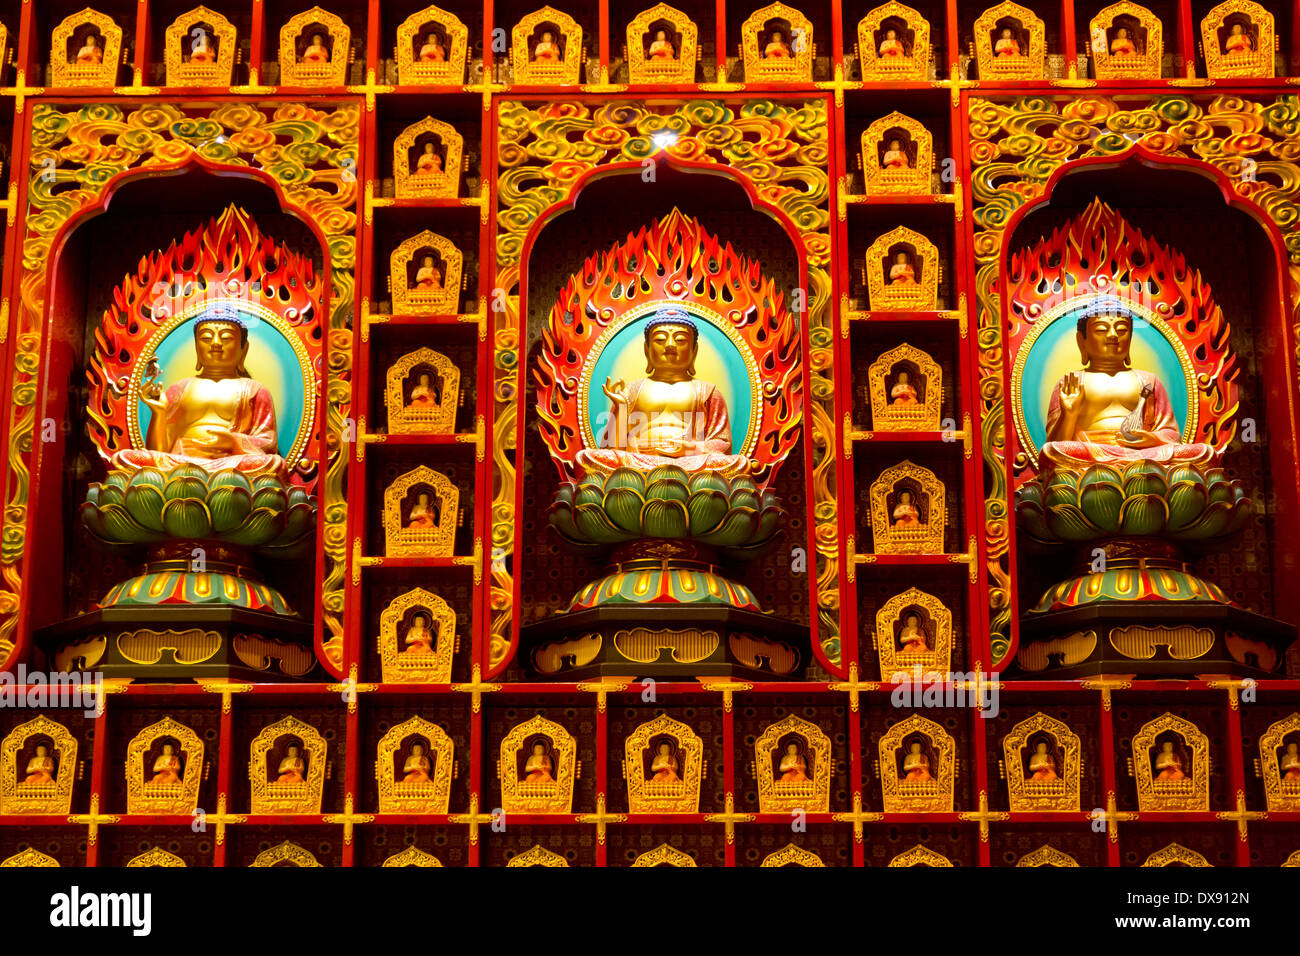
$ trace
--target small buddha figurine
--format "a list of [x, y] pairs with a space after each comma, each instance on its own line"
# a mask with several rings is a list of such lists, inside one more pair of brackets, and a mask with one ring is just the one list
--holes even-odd
[[1280, 762], [1280, 771], [1282, 779], [1289, 781], [1295, 780], [1300, 781], [1300, 754], [1297, 743], [1293, 741], [1287, 743], [1285, 751]]
[[887, 284], [891, 286], [898, 285], [902, 286], [917, 285], [915, 270], [906, 251], [900, 250], [895, 257], [895, 261], [890, 268]]
[[278, 768], [277, 783], [304, 783], [305, 763], [299, 753], [299, 748], [295, 745], [290, 745], [287, 749], [285, 756], [280, 762]]
[[1234, 23], [1225, 42], [1225, 51], [1227, 55], [1240, 54], [1247, 54], [1252, 52], [1253, 46], [1250, 35], [1246, 33], [1240, 23]]
[[152, 784], [178, 784], [182, 783], [181, 772], [181, 763], [173, 745], [169, 743], [163, 746], [162, 752], [155, 760], [153, 767], [153, 773]]
[[681, 781], [678, 775], [678, 762], [672, 751], [672, 746], [665, 741], [660, 743], [651, 765], [652, 778], [650, 782], [661, 783]]
[[1076, 341], [1084, 368], [1063, 375], [1051, 394], [1046, 422], [1046, 440], [1040, 453], [1043, 459], [1058, 467], [1086, 467], [1093, 464], [1114, 464], [1140, 459], [1166, 464], [1210, 464], [1218, 458], [1218, 451], [1208, 444], [1184, 444], [1166, 389], [1154, 373], [1130, 367], [1133, 318], [1126, 306], [1116, 297], [1100, 296], [1089, 304], [1077, 322]]
[[201, 29], [195, 35], [191, 45], [189, 62], [200, 64], [210, 64], [215, 62], [216, 54], [206, 31]]
[[313, 35], [309, 46], [304, 50], [300, 62], [304, 64], [328, 64], [331, 58], [329, 50], [324, 43], [324, 36], [318, 33]]
[[1174, 751], [1174, 742], [1166, 741], [1162, 744], [1161, 751], [1157, 756], [1155, 763], [1156, 779], [1163, 780], [1180, 780], [1185, 779], [1181, 757]]
[[432, 653], [435, 636], [429, 626], [428, 619], [425, 614], [416, 614], [404, 638], [404, 653], [411, 654], [427, 654]]
[[667, 39], [666, 31], [659, 30], [650, 45], [648, 51], [648, 59], [676, 60], [676, 52], [671, 41]]
[[1030, 758], [1029, 765], [1030, 779], [1035, 781], [1044, 780], [1052, 780], [1059, 779], [1053, 756], [1048, 751], [1048, 744], [1044, 741], [1038, 741], [1035, 752]]
[[896, 30], [888, 29], [878, 48], [878, 55], [879, 59], [901, 58], [905, 56], [905, 49], [903, 43], [898, 39]]
[[809, 780], [807, 773], [808, 768], [806, 760], [800, 752], [797, 742], [792, 741], [787, 744], [786, 753], [782, 756], [779, 766], [780, 782], [805, 782]]
[[[435, 148], [435, 144], [431, 141], [425, 143], [423, 151], [417, 159], [416, 176], [436, 176], [441, 174], [443, 170], [443, 160]], [[433, 261], [426, 257], [427, 262]]]
[[432, 256], [424, 256], [421, 267], [417, 271], [415, 279], [417, 288], [422, 291], [429, 292], [441, 290], [442, 286], [441, 280], [442, 276]]
[[426, 493], [420, 493], [408, 516], [407, 528], [411, 530], [424, 530], [433, 529], [437, 524], [439, 516], [439, 506], [430, 504], [430, 495]]
[[1133, 55], [1137, 53], [1137, 49], [1132, 39], [1129, 38], [1127, 28], [1121, 27], [1116, 30], [1116, 34], [1110, 46], [1110, 55]]
[[994, 51], [996, 56], [1000, 57], [1007, 56], [1019, 56], [1021, 52], [1019, 42], [1014, 36], [1011, 28], [1003, 28], [1000, 37], [996, 42]]
[[888, 149], [884, 153], [881, 159], [881, 167], [885, 170], [910, 168], [911, 164], [907, 152], [901, 148], [901, 142], [897, 139], [891, 139]]
[[550, 31], [545, 31], [534, 49], [533, 54], [534, 61], [543, 62], [557, 62], [561, 60], [561, 49], [554, 40], [553, 35]]
[[103, 50], [98, 46], [95, 36], [92, 34], [87, 36], [84, 44], [77, 52], [75, 56], [75, 64], [85, 66], [96, 66], [101, 64], [103, 59]]
[[929, 767], [929, 760], [927, 756], [922, 750], [922, 744], [918, 741], [913, 741], [910, 746], [910, 751], [903, 762], [904, 782], [926, 781], [933, 779]]
[[438, 402], [435, 388], [431, 383], [430, 375], [426, 373], [421, 373], [417, 384], [412, 390], [408, 407], [417, 408], [436, 406]]
[[900, 494], [898, 503], [892, 513], [895, 528], [912, 528], [920, 526], [919, 511], [914, 502], [914, 497], [912, 491], [904, 490]]
[[55, 764], [46, 745], [38, 745], [34, 756], [28, 761], [25, 772], [26, 776], [23, 782], [27, 784], [47, 784], [55, 782]]
[[909, 371], [904, 370], [899, 372], [896, 382], [890, 392], [890, 404], [913, 405], [918, 404], [919, 399], [915, 387], [911, 384]]
[[419, 53], [419, 59], [423, 62], [446, 62], [446, 51], [438, 35], [431, 32], [427, 37]]
[[425, 747], [419, 743], [415, 743], [403, 766], [403, 783], [430, 783], [431, 764], [425, 753]]
[[789, 58], [793, 55], [788, 45], [784, 42], [783, 33], [778, 30], [772, 33], [769, 41], [766, 45], [764, 52], [764, 58]]
[[554, 782], [552, 761], [546, 751], [546, 746], [539, 741], [533, 744], [532, 753], [528, 758], [525, 765], [525, 783], [547, 783]]
[[903, 627], [899, 635], [900, 653], [925, 653], [928, 649], [926, 634], [920, 626], [920, 621], [918, 615], [910, 612], [906, 617]]

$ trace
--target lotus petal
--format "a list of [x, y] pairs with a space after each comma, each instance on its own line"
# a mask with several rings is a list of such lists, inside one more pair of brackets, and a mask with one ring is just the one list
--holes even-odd
[[727, 513], [729, 505], [726, 493], [714, 488], [703, 488], [692, 493], [686, 504], [691, 535], [697, 537], [715, 529]]
[[775, 536], [783, 528], [788, 516], [784, 509], [777, 507], [763, 507], [759, 513], [759, 526], [754, 535], [755, 541], [761, 543]]
[[122, 487], [145, 486], [152, 487], [160, 491], [164, 489], [168, 479], [162, 472], [155, 469], [143, 469], [128, 476], [126, 472], [116, 471], [110, 473], [107, 480]]
[[604, 544], [610, 544], [632, 539], [635, 535], [626, 532], [614, 525], [601, 506], [597, 504], [580, 504], [575, 508], [574, 521], [578, 530], [578, 539]]
[[[208, 483], [212, 489], [224, 487], [240, 488], [250, 495], [254, 492], [253, 486], [245, 476], [232, 469], [225, 469], [214, 474]], [[261, 479], [258, 487], [262, 487], [265, 479]]]
[[742, 488], [734, 490], [729, 500], [732, 508], [739, 509], [746, 509], [758, 511], [761, 505], [761, 503], [758, 493]]
[[606, 492], [602, 507], [614, 524], [626, 531], [635, 533], [641, 531], [641, 513], [645, 502], [638, 490], [628, 487], [618, 487]]
[[[132, 475], [120, 470], [112, 470], [107, 475], [104, 482], [102, 484], [106, 487], [115, 487], [124, 490], [132, 479]], [[165, 483], [158, 472], [152, 473], [159, 476], [159, 488]]]
[[685, 485], [689, 484], [690, 477], [686, 471], [677, 465], [663, 465], [652, 469], [646, 478], [647, 488], [656, 481], [663, 480], [675, 481]]
[[172, 477], [167, 483], [164, 490], [164, 496], [168, 501], [191, 499], [202, 501], [206, 498], [208, 491], [207, 483], [203, 479], [188, 475], [177, 477]]
[[[656, 500], [685, 502], [689, 496], [688, 484], [673, 477], [663, 477], [656, 479], [652, 479], [647, 483], [646, 496], [647, 501]], [[655, 469], [656, 473], [662, 469]]]
[[555, 492], [553, 500], [557, 502], [562, 501], [572, 504], [574, 500], [574, 496], [577, 486], [570, 482], [562, 482], [558, 486]]
[[162, 512], [166, 501], [161, 491], [152, 485], [141, 484], [128, 487], [125, 496], [125, 507], [135, 521], [151, 530], [159, 532], [163, 531]]
[[282, 486], [264, 487], [255, 490], [251, 500], [254, 508], [266, 508], [282, 512], [288, 509], [287, 496]]
[[698, 540], [708, 545], [725, 548], [736, 547], [752, 543], [760, 522], [759, 513], [753, 509], [739, 509], [733, 508], [726, 515], [716, 530], [706, 535], [698, 536]]
[[1162, 497], [1167, 493], [1168, 483], [1165, 471], [1153, 462], [1145, 461], [1134, 461], [1125, 466], [1121, 483], [1126, 497], [1135, 497], [1143, 495], [1157, 495]]
[[222, 541], [245, 547], [257, 547], [276, 539], [284, 528], [286, 513], [283, 509], [255, 508], [239, 527], [221, 536]]
[[590, 484], [583, 484], [578, 489], [574, 499], [575, 507], [580, 507], [586, 505], [602, 506], [604, 495], [603, 487]]
[[94, 525], [89, 525], [102, 539], [116, 543], [139, 544], [156, 542], [163, 536], [137, 523], [123, 506], [114, 504], [100, 507], [97, 511], [97, 520]]
[[97, 503], [102, 506], [111, 505], [125, 506], [125, 491], [124, 487], [106, 484], [101, 486], [97, 498]]
[[551, 526], [565, 538], [574, 541], [583, 541], [583, 536], [575, 524], [573, 507], [568, 501], [555, 500], [548, 509], [548, 518]]
[[214, 489], [208, 497], [208, 505], [214, 531], [220, 534], [232, 531], [245, 521], [254, 506], [248, 490], [237, 486], [227, 486]]
[[1169, 508], [1169, 516], [1168, 531], [1178, 532], [1196, 522], [1209, 504], [1209, 492], [1204, 484], [1188, 479], [1173, 485], [1170, 489], [1167, 497]]
[[[651, 498], [644, 506], [641, 517], [644, 534], [650, 537], [671, 538], [684, 538], [688, 532], [688, 517], [685, 505], [682, 501]], [[651, 482], [651, 489], [657, 483]]]
[[759, 490], [753, 479], [746, 475], [740, 475], [731, 480], [731, 486], [733, 491], [746, 491], [756, 495], [759, 494]]
[[619, 488], [626, 488], [636, 491], [640, 496], [644, 497], [646, 483], [642, 474], [633, 468], [621, 467], [616, 469], [609, 475], [604, 484], [605, 491], [609, 491]]
[[208, 509], [204, 501], [194, 498], [180, 498], [167, 501], [162, 510], [162, 523], [167, 533], [173, 537], [184, 539], [197, 539], [210, 537], [212, 532], [211, 522]]
[[1106, 482], [1083, 486], [1080, 492], [1080, 509], [1092, 524], [1104, 531], [1118, 530], [1120, 509], [1125, 496], [1114, 483]]
[[1169, 515], [1167, 502], [1160, 494], [1145, 494], [1129, 497], [1123, 504], [1120, 515], [1120, 528], [1123, 533], [1138, 535], [1156, 534], [1164, 530], [1167, 525]]
[[1074, 486], [1054, 485], [1049, 485], [1045, 492], [1043, 501], [1044, 505], [1049, 511], [1061, 506], [1078, 507], [1078, 491]]
[[706, 490], [713, 490], [721, 492], [725, 495], [730, 493], [732, 489], [730, 483], [716, 472], [705, 471], [696, 473], [690, 477], [689, 487], [691, 492]]
[[1098, 529], [1092, 524], [1078, 507], [1069, 503], [1050, 507], [1047, 513], [1047, 523], [1053, 536], [1072, 541], [1088, 540], [1098, 536]]
[[1043, 541], [1050, 541], [1053, 536], [1046, 522], [1046, 514], [1038, 501], [1024, 497], [1017, 493], [1015, 509], [1017, 524], [1031, 536]]

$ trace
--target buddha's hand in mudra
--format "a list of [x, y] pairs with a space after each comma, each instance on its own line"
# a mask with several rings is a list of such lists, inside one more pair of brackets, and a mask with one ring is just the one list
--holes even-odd
[[1167, 440], [1151, 431], [1143, 429], [1130, 429], [1127, 434], [1117, 434], [1114, 440], [1116, 444], [1132, 448], [1147, 448], [1167, 444]]
[[147, 366], [141, 385], [141, 400], [155, 413], [160, 414], [166, 412], [167, 404], [164, 390], [160, 382], [160, 369], [156, 358], [151, 358]]
[[1062, 378], [1059, 388], [1059, 399], [1062, 411], [1067, 415], [1071, 415], [1079, 410], [1084, 396], [1084, 389], [1081, 377], [1078, 372], [1070, 372]]
[[213, 424], [204, 426], [197, 434], [192, 434], [186, 437], [185, 444], [200, 452], [205, 457], [220, 457], [237, 452], [236, 443], [233, 432], [229, 428]]
[[626, 406], [629, 400], [627, 395], [626, 384], [622, 378], [615, 379], [611, 378], [607, 378], [602, 388], [605, 395], [615, 404]]

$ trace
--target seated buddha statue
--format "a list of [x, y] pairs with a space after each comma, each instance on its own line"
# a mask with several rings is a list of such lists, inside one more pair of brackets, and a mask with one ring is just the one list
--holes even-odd
[[886, 170], [911, 168], [907, 152], [903, 150], [899, 139], [894, 139], [890, 141], [889, 147], [884, 153], [881, 160], [881, 167]]
[[533, 51], [533, 60], [540, 62], [557, 62], [561, 60], [561, 50], [550, 31], [545, 31]]
[[268, 475], [286, 479], [285, 461], [278, 455], [275, 406], [268, 388], [250, 377], [245, 365], [249, 347], [248, 328], [236, 312], [223, 306], [213, 306], [195, 321], [193, 330], [198, 374], [178, 381], [164, 391], [157, 379], [157, 365], [152, 361], [141, 388], [141, 400], [153, 412], [145, 437], [145, 449], [123, 449], [111, 458], [112, 468], [133, 472], [146, 468], [168, 469], [190, 464], [211, 473], [231, 468], [250, 479]]
[[[443, 161], [441, 156], [437, 153], [433, 142], [425, 142], [423, 151], [417, 159], [416, 166], [416, 176], [435, 176], [441, 174], [443, 170]], [[431, 257], [426, 257], [426, 262], [432, 262]]]
[[85, 66], [96, 66], [102, 64], [103, 52], [98, 45], [96, 38], [93, 34], [87, 36], [84, 45], [77, 52], [75, 56], [75, 64]]
[[660, 743], [651, 765], [651, 782], [660, 783], [676, 782], [681, 780], [678, 774], [678, 762], [672, 751], [672, 745], [665, 741]]
[[579, 450], [574, 460], [588, 472], [607, 473], [622, 465], [646, 471], [662, 465], [677, 465], [689, 473], [710, 469], [731, 477], [749, 471], [749, 458], [732, 454], [730, 422], [726, 403], [715, 384], [694, 378], [699, 344], [699, 327], [683, 310], [670, 307], [658, 310], [644, 325], [644, 348], [648, 376], [625, 384], [622, 379], [607, 378], [602, 389], [611, 402], [607, 426], [598, 439], [600, 448]]
[[1044, 741], [1038, 741], [1035, 752], [1031, 757], [1029, 763], [1030, 779], [1035, 781], [1059, 779], [1053, 756], [1048, 751], [1048, 744]]
[[331, 58], [329, 50], [324, 43], [324, 36], [318, 33], [313, 35], [309, 45], [302, 54], [300, 62], [304, 64], [328, 64]]
[[427, 654], [432, 653], [435, 636], [429, 626], [427, 615], [421, 614], [416, 614], [404, 638], [404, 653], [411, 654]]
[[1007, 56], [1019, 56], [1021, 52], [1020, 45], [1010, 28], [1003, 28], [999, 38], [996, 42], [994, 50], [996, 56], [1000, 57]]
[[439, 402], [436, 388], [431, 382], [431, 376], [427, 373], [421, 373], [418, 382], [412, 390], [408, 406], [412, 408], [419, 408], [437, 406]]
[[440, 269], [439, 271], [432, 256], [424, 256], [421, 267], [417, 270], [415, 280], [416, 286], [420, 291], [429, 292], [441, 290], [442, 286]]
[[1162, 745], [1161, 750], [1155, 761], [1156, 779], [1163, 780], [1180, 780], [1185, 779], [1182, 759], [1174, 749], [1174, 743], [1166, 740]]
[[49, 754], [49, 748], [45, 745], [37, 745], [34, 757], [30, 758], [25, 769], [26, 775], [23, 784], [49, 784], [55, 782], [55, 766], [53, 758]]
[[907, 405], [917, 404], [919, 400], [915, 387], [911, 384], [909, 371], [904, 370], [899, 372], [896, 382], [890, 392], [890, 404]]
[[305, 762], [299, 754], [299, 748], [295, 745], [290, 745], [278, 766], [277, 773], [277, 783], [304, 783], [305, 773]]
[[155, 760], [153, 766], [153, 776], [150, 783], [162, 785], [178, 784], [182, 782], [181, 772], [182, 768], [180, 760], [173, 745], [169, 743], [163, 746], [162, 752]]
[[1235, 23], [1230, 27], [1230, 32], [1225, 42], [1225, 53], [1229, 55], [1238, 54], [1247, 54], [1253, 52], [1253, 45], [1250, 35], [1244, 31], [1241, 23]]
[[893, 526], [897, 528], [912, 528], [920, 526], [919, 511], [914, 502], [914, 495], [910, 490], [905, 490], [900, 493], [898, 505], [892, 511]]
[[430, 495], [426, 493], [420, 493], [408, 516], [406, 528], [412, 530], [431, 530], [437, 525], [440, 511], [438, 504], [430, 504]]
[[1092, 301], [1077, 322], [1076, 341], [1084, 368], [1065, 374], [1053, 389], [1049, 404], [1042, 458], [1058, 467], [1084, 467], [1095, 464], [1116, 465], [1139, 458], [1163, 464], [1210, 463], [1219, 456], [1214, 446], [1203, 444], [1184, 444], [1165, 387], [1152, 372], [1131, 368], [1132, 315], [1118, 298], [1103, 295]]
[[1295, 780], [1300, 781], [1300, 754], [1297, 743], [1293, 741], [1287, 743], [1285, 751], [1281, 758], [1279, 768], [1282, 779], [1289, 781]]
[[419, 51], [419, 61], [424, 62], [446, 62], [446, 51], [440, 39], [436, 33], [430, 33]]
[[901, 250], [896, 254], [894, 263], [890, 267], [887, 285], [892, 286], [908, 286], [917, 284], [915, 271], [907, 252]]
[[419, 743], [415, 743], [403, 766], [403, 783], [430, 783], [431, 764], [425, 753], [425, 746]]
[[1130, 39], [1126, 28], [1121, 27], [1116, 30], [1115, 38], [1112, 41], [1109, 51], [1111, 55], [1133, 55], [1137, 53], [1137, 48], [1132, 39]]
[[910, 612], [906, 617], [903, 627], [899, 635], [900, 653], [923, 653], [928, 651], [927, 637], [920, 625], [919, 615]]
[[648, 59], [676, 60], [676, 52], [671, 41], [667, 39], [666, 31], [659, 29], [646, 54]]
[[773, 32], [769, 41], [766, 45], [764, 51], [764, 58], [789, 58], [793, 55], [788, 45], [785, 43], [782, 32], [778, 30]]
[[546, 745], [540, 742], [533, 743], [532, 752], [525, 764], [525, 783], [547, 783], [554, 782], [554, 777], [552, 776], [553, 766], [551, 759], [547, 753]]
[[806, 760], [800, 752], [798, 744], [792, 741], [787, 744], [786, 750], [781, 759], [778, 769], [780, 782], [805, 782], [809, 780], [807, 773], [808, 769]]
[[928, 756], [922, 750], [922, 744], [918, 741], [913, 741], [903, 764], [903, 782], [916, 782], [934, 780], [930, 771]]
[[191, 45], [189, 63], [208, 64], [215, 62], [216, 54], [206, 31], [200, 30], [195, 36]]
[[878, 55], [879, 59], [901, 58], [905, 56], [905, 49], [903, 43], [898, 39], [896, 30], [888, 29], [878, 48]]

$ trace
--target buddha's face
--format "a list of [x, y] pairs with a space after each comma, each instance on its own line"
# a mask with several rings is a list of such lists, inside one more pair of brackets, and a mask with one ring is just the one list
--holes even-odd
[[287, 749], [287, 757], [296, 757], [298, 754], [298, 746], [290, 745]]
[[220, 377], [234, 377], [248, 352], [248, 343], [245, 331], [230, 322], [205, 322], [195, 326], [195, 345], [199, 368], [209, 375]]
[[656, 34], [656, 40], [661, 41], [666, 40], [666, 35], [663, 30], [659, 30]]
[[414, 626], [418, 628], [425, 628], [427, 625], [427, 618], [422, 614], [417, 614], [414, 619]]
[[1047, 750], [1047, 744], [1044, 742], [1038, 742], [1036, 749], [1037, 754], [1045, 754]]
[[1297, 754], [1297, 745], [1295, 742], [1287, 743], [1286, 752], [1288, 756], [1292, 756]]
[[895, 260], [898, 265], [907, 264], [909, 260], [906, 252], [900, 252], [896, 256]]
[[1128, 35], [1126, 28], [1119, 28], [1117, 31], [1117, 38], [1122, 39], [1126, 39]]
[[673, 374], [688, 375], [696, 357], [698, 345], [695, 332], [685, 325], [673, 324], [662, 324], [652, 329], [645, 345], [645, 351], [649, 367], [656, 372]]
[[424, 149], [425, 154], [432, 154], [434, 150], [434, 145], [430, 142], [425, 144]]
[[1162, 746], [1162, 752], [1166, 754], [1172, 754], [1173, 750], [1173, 742], [1165, 741]]
[[418, 496], [418, 505], [427, 507], [429, 502], [429, 498], [428, 494], [423, 493]]
[[783, 38], [782, 32], [778, 31], [773, 31], [772, 38], [773, 42], [782, 42]]
[[908, 384], [910, 380], [910, 376], [905, 370], [899, 373], [897, 380], [899, 384]]
[[46, 746], [42, 745], [38, 745], [36, 749], [36, 757], [43, 757], [47, 756], [48, 751]]
[[433, 45], [437, 46], [441, 46], [440, 38], [436, 34], [430, 33], [427, 39], [427, 42]]
[[658, 748], [658, 752], [660, 756], [667, 756], [670, 751], [670, 745], [665, 742], [661, 742]]
[[1116, 314], [1094, 316], [1087, 319], [1086, 334], [1076, 334], [1078, 345], [1088, 364], [1095, 362], [1104, 365], [1113, 365], [1128, 357], [1131, 345], [1132, 333], [1132, 321], [1129, 316]]
[[413, 745], [412, 750], [412, 756], [420, 756], [424, 753], [424, 749], [423, 745], [417, 743]]
[[1001, 37], [1004, 39], [1010, 39], [1012, 36], [1012, 31], [1008, 28], [1004, 28], [1001, 33]]
[[553, 36], [551, 32], [544, 32], [542, 36], [542, 43], [549, 43], [553, 41]]
[[891, 29], [886, 32], [886, 39], [892, 40], [896, 38], [896, 30]]
[[900, 497], [900, 502], [904, 504], [911, 504], [913, 500], [913, 494], [909, 491], [903, 491]]
[[165, 744], [162, 752], [164, 756], [170, 756], [174, 754], [174, 747], [170, 744]]
[[1240, 24], [1234, 24], [1231, 28], [1232, 35], [1240, 35], [1242, 32], [1242, 28]]
[[793, 756], [797, 755], [798, 751], [798, 747], [796, 743], [792, 742], [787, 745], [787, 754]]
[[544, 754], [545, 750], [545, 746], [541, 743], [534, 743], [532, 751], [534, 756], [540, 756]]
[[85, 46], [88, 48], [95, 48], [97, 45], [96, 38], [92, 35], [87, 36]]
[[906, 626], [915, 629], [919, 623], [918, 617], [914, 614], [909, 614], [906, 618]]
[[430, 256], [425, 256], [423, 260], [423, 266], [426, 268], [432, 268], [434, 265], [434, 259]]
[[910, 746], [910, 753], [915, 755], [920, 753], [921, 748], [921, 744], [918, 742], [913, 742]]
[[420, 374], [419, 383], [422, 386], [428, 386], [430, 383], [430, 379], [427, 373]]
[[318, 48], [323, 47], [323, 36], [319, 34], [315, 34], [312, 39], [312, 46]]

